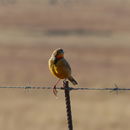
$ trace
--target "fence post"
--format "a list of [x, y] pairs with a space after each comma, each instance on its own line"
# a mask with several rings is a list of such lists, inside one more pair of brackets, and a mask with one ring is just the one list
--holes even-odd
[[66, 107], [67, 117], [68, 126], [68, 130], [73, 130], [72, 116], [71, 112], [71, 108], [70, 95], [70, 91], [68, 81], [63, 81], [63, 84], [65, 96]]

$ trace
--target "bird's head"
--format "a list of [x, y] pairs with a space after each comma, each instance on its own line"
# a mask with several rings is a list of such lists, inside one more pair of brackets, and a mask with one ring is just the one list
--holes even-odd
[[59, 59], [64, 57], [64, 53], [63, 49], [59, 48], [55, 50], [52, 55], [56, 58]]

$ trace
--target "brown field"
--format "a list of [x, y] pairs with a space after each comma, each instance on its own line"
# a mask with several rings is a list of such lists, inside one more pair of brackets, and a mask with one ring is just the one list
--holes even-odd
[[[120, 87], [129, 88], [130, 86], [130, 36], [130, 4], [129, 0], [120, 1], [116, 1], [92, 0], [70, 0], [56, 1], [52, 0], [48, 1], [37, 0], [0, 0], [0, 82], [0, 86], [53, 86], [57, 79], [51, 75], [48, 69], [48, 60], [53, 50], [60, 47], [64, 49], [66, 59], [70, 62], [73, 72], [74, 77], [79, 83], [78, 87], [93, 87], [97, 88], [112, 87], [116, 84]], [[67, 130], [66, 119], [66, 113], [64, 99], [64, 93], [61, 91], [58, 92], [58, 99], [56, 99], [51, 90], [35, 90], [13, 89], [0, 89], [0, 130]], [[118, 96], [115, 92], [103, 91], [105, 92], [95, 91], [73, 91], [71, 94], [72, 109], [73, 115], [74, 130], [129, 130], [130, 126], [129, 122], [130, 118], [130, 105], [129, 100], [130, 96], [130, 92], [118, 92]], [[61, 86], [62, 82], [58, 85]]]

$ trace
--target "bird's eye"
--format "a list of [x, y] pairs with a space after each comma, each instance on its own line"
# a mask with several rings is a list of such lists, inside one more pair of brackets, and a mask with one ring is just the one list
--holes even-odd
[[61, 48], [60, 53], [64, 53], [64, 52]]
[[59, 49], [57, 52], [57, 55], [62, 54], [64, 53], [63, 49]]

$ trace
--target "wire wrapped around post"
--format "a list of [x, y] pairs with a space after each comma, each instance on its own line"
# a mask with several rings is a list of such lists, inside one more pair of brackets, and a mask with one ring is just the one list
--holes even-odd
[[68, 129], [69, 130], [73, 130], [73, 124], [72, 119], [71, 108], [70, 95], [70, 91], [68, 81], [63, 81], [63, 84], [65, 95], [66, 109], [67, 115]]

